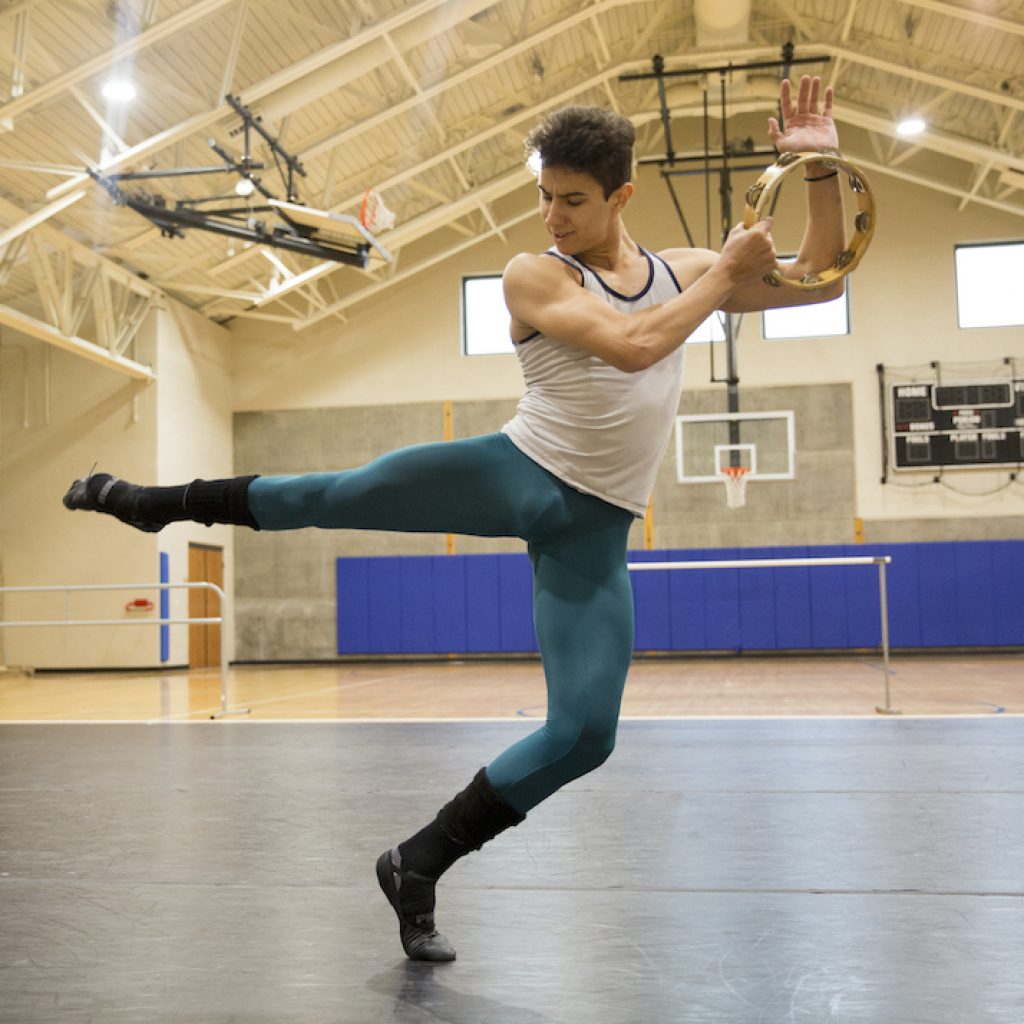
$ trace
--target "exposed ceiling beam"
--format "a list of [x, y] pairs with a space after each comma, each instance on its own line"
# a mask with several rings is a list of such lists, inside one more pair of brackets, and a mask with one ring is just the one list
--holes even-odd
[[858, 156], [854, 162], [864, 169], [949, 195], [961, 199], [967, 198], [972, 202], [1024, 218], [1024, 204], [1015, 205], [986, 197], [972, 194], [965, 189], [915, 173], [893, 168], [885, 163], [868, 160]]
[[16, 238], [27, 233], [62, 210], [76, 203], [85, 197], [86, 189], [81, 189], [76, 192], [61, 198], [33, 213], [16, 221], [9, 229], [0, 232], [0, 250]]
[[232, 4], [237, 0], [199, 0], [199, 2], [168, 18], [132, 38], [127, 39], [78, 66], [43, 83], [0, 107], [0, 124], [8, 120], [12, 120], [69, 89], [122, 59], [146, 48]]
[[948, 17], [957, 18], [1003, 32], [1024, 36], [1024, 23], [1015, 22], [983, 13], [974, 6], [959, 7], [936, 0], [898, 0], [902, 4], [930, 11]]
[[875, 57], [869, 54], [839, 46], [825, 42], [820, 47], [835, 57], [896, 76], [926, 83], [940, 89], [950, 90], [979, 99], [997, 106], [1009, 107], [1018, 110], [1024, 110], [1024, 101], [1010, 94], [979, 88], [962, 81], [940, 76], [914, 67]]
[[105, 366], [133, 379], [150, 382], [156, 380], [156, 376], [149, 367], [108, 351], [100, 346], [79, 337], [64, 334], [54, 327], [8, 306], [0, 305], [0, 323], [17, 331]]
[[570, 29], [614, 8], [633, 5], [644, 0], [600, 0], [597, 4], [579, 11], [456, 73], [427, 89], [417, 89], [416, 94], [400, 102], [387, 104], [385, 108], [365, 120], [312, 143], [299, 147], [301, 157], [309, 159], [344, 143], [356, 136], [375, 129], [381, 124], [434, 99], [438, 96], [467, 82], [559, 35]]
[[[450, 0], [422, 0], [415, 4], [349, 38], [322, 49], [290, 65], [265, 80], [240, 91], [240, 97], [242, 104], [251, 105], [319, 68], [355, 51], [385, 34], [450, 2]], [[236, 116], [228, 104], [220, 104], [161, 132], [117, 155], [102, 165], [99, 170], [107, 174], [149, 156], [217, 123]], [[88, 175], [82, 175], [50, 190], [51, 197], [79, 186], [88, 179]]]

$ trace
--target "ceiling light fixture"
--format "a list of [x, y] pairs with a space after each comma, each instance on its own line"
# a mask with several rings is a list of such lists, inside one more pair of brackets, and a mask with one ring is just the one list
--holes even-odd
[[135, 98], [136, 94], [135, 86], [129, 81], [124, 79], [111, 79], [104, 83], [101, 89], [102, 94], [108, 101], [121, 103], [129, 102]]
[[247, 197], [253, 194], [255, 187], [252, 181], [247, 178], [240, 178], [235, 186], [235, 193], [242, 197]]
[[913, 136], [922, 133], [926, 127], [926, 123], [921, 118], [915, 117], [909, 117], [898, 123], [896, 130], [899, 135], [904, 136]]

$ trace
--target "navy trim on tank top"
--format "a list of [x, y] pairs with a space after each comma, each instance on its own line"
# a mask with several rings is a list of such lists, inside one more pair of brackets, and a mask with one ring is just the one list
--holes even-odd
[[677, 290], [681, 293], [683, 290], [678, 281], [670, 265], [658, 254], [653, 252], [648, 254], [659, 261], [664, 266]]
[[642, 290], [633, 296], [625, 295], [613, 289], [602, 279], [600, 275], [581, 260], [576, 261], [591, 273], [607, 293], [623, 301], [634, 302], [644, 297], [653, 285], [654, 281], [654, 265], [650, 254], [638, 244], [638, 249], [648, 262], [649, 272], [648, 280]]
[[511, 338], [513, 345], [521, 345], [533, 340], [541, 335], [541, 331], [535, 331], [523, 338], [518, 340]]
[[585, 278], [585, 271], [589, 269], [586, 265], [572, 257], [567, 257], [553, 250], [546, 250], [539, 255], [547, 255], [552, 256], [579, 273], [581, 278], [580, 286], [584, 288]]

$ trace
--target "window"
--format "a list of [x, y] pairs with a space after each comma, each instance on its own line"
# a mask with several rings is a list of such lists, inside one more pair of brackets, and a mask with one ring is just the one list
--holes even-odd
[[[844, 335], [849, 333], [849, 305], [848, 300], [850, 284], [847, 278], [846, 291], [835, 300], [808, 305], [765, 310], [762, 315], [762, 331], [764, 339], [771, 340]], [[792, 262], [796, 257], [780, 258], [779, 263]]]
[[1020, 286], [1024, 278], [1024, 242], [955, 246], [955, 256], [958, 322], [960, 328], [1024, 325], [1024, 289]]
[[687, 338], [687, 344], [725, 341], [724, 322], [725, 314], [720, 311], [715, 311]]
[[503, 298], [501, 275], [463, 277], [462, 286], [462, 350], [465, 355], [506, 354], [515, 352], [510, 337], [510, 317]]
[[[500, 275], [464, 276], [462, 284], [462, 352], [467, 355], [508, 354], [514, 352], [509, 330], [510, 317], [504, 302]], [[724, 340], [723, 313], [714, 313], [689, 337], [688, 343], [715, 342]]]

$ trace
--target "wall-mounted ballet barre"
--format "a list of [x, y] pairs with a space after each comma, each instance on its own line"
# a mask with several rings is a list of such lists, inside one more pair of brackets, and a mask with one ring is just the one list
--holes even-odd
[[[203, 581], [182, 583], [104, 584], [78, 585], [0, 586], [0, 594], [15, 593], [64, 592], [66, 596], [65, 619], [5, 621], [0, 619], [0, 628], [89, 626], [188, 625], [227, 625], [227, 601], [225, 592], [215, 584]], [[110, 591], [167, 590], [174, 589], [205, 589], [216, 593], [221, 615], [214, 617], [179, 618], [71, 619], [70, 614], [71, 593], [83, 591]], [[229, 709], [227, 705], [227, 690], [228, 670], [227, 645], [222, 634], [220, 648], [221, 709], [209, 716], [215, 718], [230, 714], [249, 714], [249, 708]]]
[[631, 562], [626, 564], [630, 571], [774, 568], [836, 566], [858, 566], [875, 565], [878, 569], [880, 604], [881, 646], [883, 658], [884, 686], [884, 704], [875, 708], [879, 714], [896, 715], [902, 712], [891, 707], [891, 673], [889, 661], [889, 636], [886, 567], [892, 560], [891, 556], [862, 556], [854, 557], [788, 558], [661, 562]]

